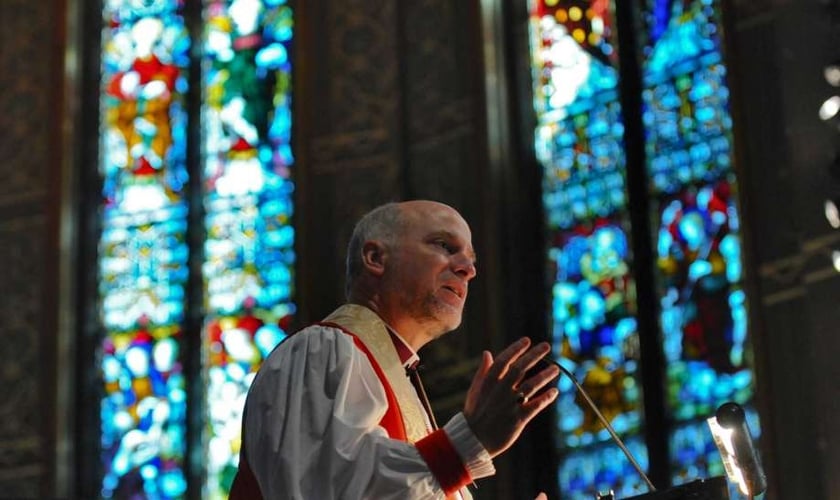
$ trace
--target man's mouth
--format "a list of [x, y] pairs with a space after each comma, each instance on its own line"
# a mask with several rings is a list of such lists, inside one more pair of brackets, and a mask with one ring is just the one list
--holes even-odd
[[455, 295], [459, 298], [463, 299], [466, 293], [465, 288], [455, 285], [448, 284], [443, 286], [443, 288], [449, 291]]

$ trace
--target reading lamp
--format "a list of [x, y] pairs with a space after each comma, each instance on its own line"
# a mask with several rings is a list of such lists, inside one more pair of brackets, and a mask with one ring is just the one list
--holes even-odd
[[758, 455], [753, 445], [743, 408], [736, 403], [728, 402], [720, 406], [713, 417], [706, 419], [722, 459], [729, 480], [738, 485], [740, 491], [750, 499], [766, 490], [767, 485], [766, 477], [760, 463]]

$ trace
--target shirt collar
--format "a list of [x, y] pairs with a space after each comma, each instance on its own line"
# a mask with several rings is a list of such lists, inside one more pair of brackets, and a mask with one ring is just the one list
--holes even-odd
[[407, 369], [416, 367], [420, 360], [419, 356], [401, 336], [389, 326], [388, 328], [387, 328], [401, 363]]

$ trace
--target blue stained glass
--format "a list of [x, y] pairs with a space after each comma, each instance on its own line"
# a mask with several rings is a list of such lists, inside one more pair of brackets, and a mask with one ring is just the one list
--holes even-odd
[[[672, 468], [672, 481], [676, 484], [686, 483], [696, 479], [726, 475], [720, 454], [714, 442], [707, 423], [703, 420], [680, 425], [671, 433], [669, 445], [671, 450]], [[758, 440], [760, 433], [760, 427], [757, 414], [753, 408], [745, 407], [746, 417], [753, 439]], [[737, 483], [729, 483], [731, 498], [737, 498], [743, 495], [738, 491]]]
[[725, 82], [726, 72], [719, 49], [718, 29], [711, 29], [719, 16], [709, 4], [698, 2], [669, 2], [651, 1], [648, 6], [648, 23], [651, 35], [645, 48], [647, 57], [644, 64], [643, 121], [646, 127], [646, 149], [652, 188], [659, 192], [673, 192], [686, 183], [715, 180], [731, 171], [730, 149], [731, 118], [728, 113], [728, 89]]
[[[590, 500], [600, 493], [612, 490], [618, 499], [641, 494], [646, 491], [646, 485], [619, 448], [612, 443], [592, 447], [584, 451], [574, 451], [563, 457], [557, 480], [563, 487], [562, 498], [573, 500]], [[628, 438], [625, 443], [642, 468], [647, 468], [647, 449], [640, 437]]]
[[[691, 1], [649, 0], [639, 9], [644, 23], [642, 116], [649, 183], [658, 220], [656, 245], [664, 352], [668, 362], [666, 395], [670, 414], [681, 429], [670, 440], [674, 468], [693, 462], [677, 476], [702, 475], [709, 471], [708, 449], [695, 424], [726, 400], [749, 403], [753, 396], [746, 322], [746, 299], [740, 284], [742, 273], [739, 227], [731, 153], [732, 120], [728, 112], [729, 94], [720, 46], [720, 6], [713, 0]], [[594, 235], [598, 228], [611, 227], [610, 236], [623, 235], [626, 223], [621, 111], [616, 96], [618, 73], [610, 35], [589, 37], [589, 28], [603, 22], [603, 33], [612, 32], [609, 2], [533, 1], [531, 5], [531, 47], [536, 115], [535, 153], [543, 169], [543, 202], [550, 231], [550, 258], [557, 276], [553, 287], [552, 328], [557, 356], [583, 379], [595, 372], [600, 380], [614, 380], [618, 367], [622, 370], [624, 392], [604, 393], [626, 403], [641, 395], [632, 371], [638, 366], [633, 356], [636, 331], [631, 278], [624, 276], [624, 288], [605, 286], [585, 274], [605, 271], [613, 280], [633, 264], [619, 242], [627, 238], [600, 239]], [[587, 427], [585, 411], [565, 392], [559, 397], [558, 443], [567, 459], [589, 464], [569, 470], [593, 470], [598, 467], [585, 459], [601, 438], [604, 431]], [[560, 474], [562, 492], [583, 491], [599, 478], [618, 477], [605, 470], [603, 474]], [[637, 432], [641, 423], [638, 411], [628, 407], [612, 413], [613, 422], [620, 432]], [[592, 266], [599, 244], [613, 253]], [[571, 383], [559, 381], [561, 392], [570, 390]]]
[[[103, 464], [102, 496], [165, 498], [184, 496], [187, 487], [184, 471], [186, 394], [180, 346], [188, 277], [187, 206], [184, 190], [190, 180], [186, 169], [187, 117], [184, 109], [191, 44], [182, 16], [184, 1], [131, 2], [116, 0], [103, 7], [101, 137], [99, 170], [102, 176], [102, 233], [100, 241], [100, 313], [107, 332], [102, 344], [101, 370], [106, 392], [101, 404]], [[291, 42], [293, 35], [293, 13], [284, 1], [231, 0], [205, 3], [203, 145], [207, 238], [204, 271], [209, 315], [205, 330], [208, 346], [209, 468], [205, 492], [211, 497], [225, 496], [237, 456], [240, 400], [262, 358], [285, 336], [296, 307], [291, 301], [294, 278], [293, 183], [291, 179]]]
[[[640, 456], [647, 455], [638, 437], [641, 427], [641, 386], [636, 382], [638, 363], [638, 334], [635, 316], [635, 293], [630, 271], [632, 265], [625, 228], [627, 201], [624, 177], [623, 126], [618, 93], [617, 55], [613, 42], [612, 1], [531, 1], [531, 49], [534, 77], [534, 108], [536, 112], [535, 153], [543, 169], [543, 204], [549, 228], [549, 261], [554, 278], [552, 308], [552, 335], [556, 357], [581, 381], [618, 433], [633, 440]], [[566, 377], [559, 378], [557, 445], [565, 457], [558, 481], [564, 498], [591, 498], [596, 488], [617, 488], [623, 492], [634, 491], [639, 478], [610, 456], [612, 451], [600, 445], [610, 437]]]
[[106, 334], [101, 346], [101, 368], [105, 394], [100, 406], [103, 477], [100, 493], [103, 497], [175, 498], [186, 493], [183, 478], [186, 429], [184, 391], [180, 350], [186, 284], [188, 275], [186, 234], [187, 212], [184, 189], [187, 182], [185, 130], [187, 120], [183, 107], [190, 41], [182, 19], [180, 2], [164, 1], [145, 4], [119, 1], [108, 2], [103, 11], [100, 146], [99, 172], [102, 176], [102, 232], [99, 243], [99, 289], [101, 318]]
[[748, 365], [746, 298], [741, 286], [742, 268], [731, 146], [732, 121], [728, 111], [729, 94], [721, 51], [720, 4], [712, 0], [676, 2], [649, 0], [642, 15], [648, 26], [643, 67], [643, 117], [646, 128], [646, 149], [651, 186], [656, 198], [653, 205], [658, 212], [657, 255], [663, 344], [667, 365], [666, 399], [670, 416], [680, 425], [671, 434], [671, 458], [676, 482], [724, 473], [704, 420], [725, 400], [749, 405], [754, 395], [752, 373]]
[[293, 35], [293, 14], [286, 2], [251, 0], [205, 2], [204, 69], [203, 135], [206, 224], [205, 262], [203, 267], [209, 316], [205, 325], [208, 425], [206, 429], [208, 475], [204, 493], [210, 498], [226, 498], [238, 463], [242, 407], [248, 387], [263, 358], [285, 336], [296, 307], [292, 302], [294, 275], [293, 183], [290, 175], [294, 160], [291, 150], [291, 43]]
[[[609, 417], [618, 432], [638, 431], [640, 425], [639, 392], [634, 380], [638, 353], [636, 321], [630, 314], [634, 308], [628, 275], [628, 248], [624, 232], [615, 224], [602, 223], [590, 231], [581, 228], [578, 234], [571, 236], [558, 248], [552, 249], [550, 256], [556, 270], [553, 307], [555, 350], [561, 356], [560, 361], [566, 365], [598, 402], [602, 412]], [[558, 383], [562, 393], [558, 401], [559, 425], [564, 446], [574, 447], [592, 443], [605, 439], [608, 435], [589, 408], [583, 405], [569, 380], [562, 377]]]
[[744, 353], [746, 349], [746, 306], [745, 295], [739, 284], [741, 276], [740, 249], [738, 238], [728, 223], [730, 215], [736, 213], [731, 185], [724, 180], [699, 189], [687, 188], [678, 195], [664, 199], [659, 232], [658, 255], [659, 267], [665, 289], [661, 301], [662, 325], [668, 370], [669, 401], [675, 416], [680, 419], [699, 418], [707, 415], [727, 399], [745, 403], [751, 396], [751, 373], [745, 365]]

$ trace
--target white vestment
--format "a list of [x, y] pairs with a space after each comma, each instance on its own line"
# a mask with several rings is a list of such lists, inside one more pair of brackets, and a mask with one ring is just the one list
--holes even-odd
[[[391, 439], [380, 423], [388, 408], [386, 392], [366, 354], [354, 344], [353, 337], [333, 326], [313, 325], [288, 338], [265, 360], [249, 391], [244, 416], [243, 437], [247, 460], [265, 499], [283, 498], [324, 500], [333, 499], [396, 499], [445, 498], [444, 490], [413, 443], [428, 433], [425, 414], [390, 341], [382, 342], [385, 324], [369, 309], [356, 305], [344, 305], [324, 321], [339, 324], [360, 338], [379, 364], [398, 400], [409, 442]], [[471, 431], [463, 415], [458, 413], [443, 428], [459, 458], [473, 480], [494, 474], [495, 470], [489, 455]]]

